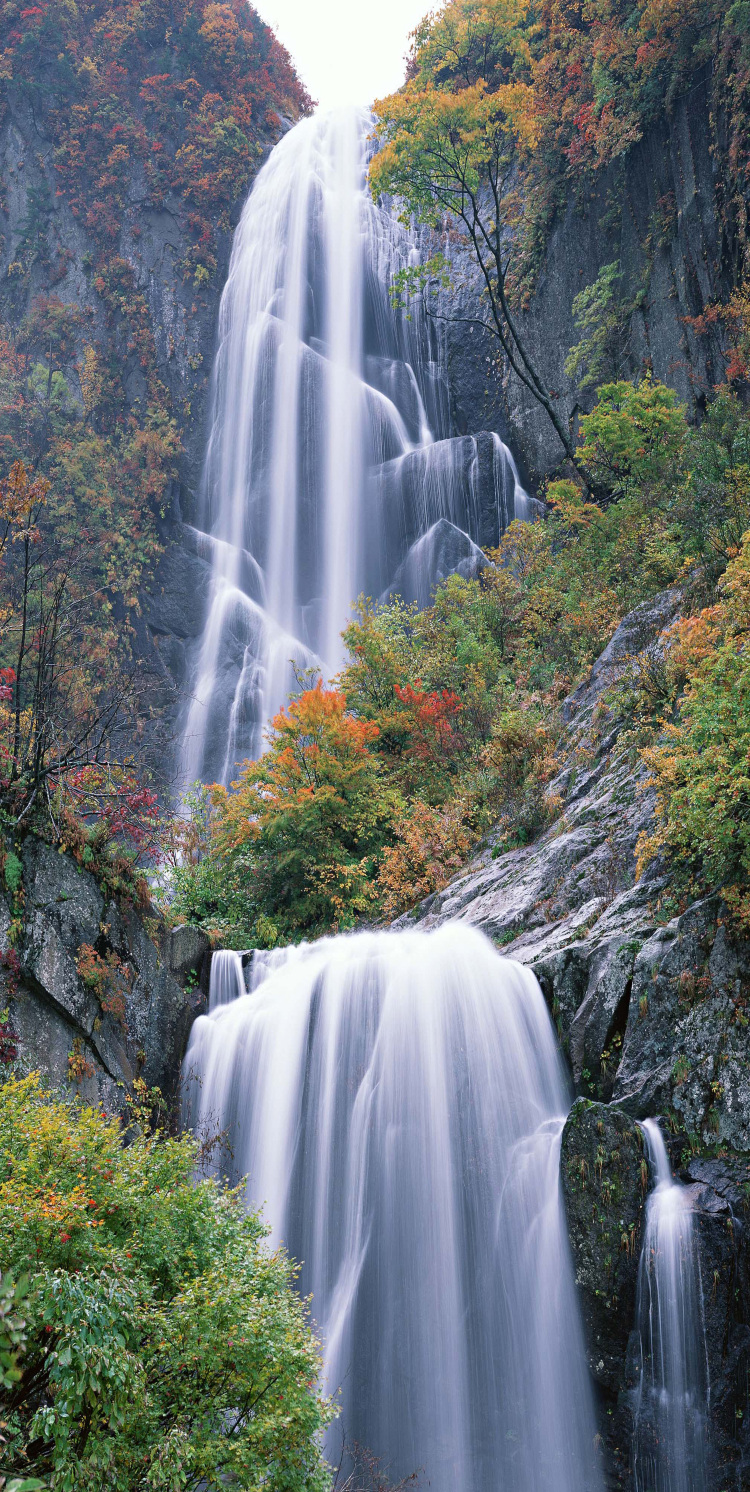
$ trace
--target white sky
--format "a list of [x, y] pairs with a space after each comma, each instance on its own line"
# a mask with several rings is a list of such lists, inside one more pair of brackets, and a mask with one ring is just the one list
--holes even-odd
[[395, 90], [403, 82], [409, 33], [432, 7], [431, 0], [253, 0], [254, 8], [275, 31], [289, 52], [299, 74], [313, 98], [325, 109], [342, 104], [369, 105], [376, 98]]

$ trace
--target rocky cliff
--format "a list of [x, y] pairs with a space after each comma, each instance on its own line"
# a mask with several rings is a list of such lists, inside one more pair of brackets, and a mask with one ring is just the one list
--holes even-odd
[[643, 660], [658, 655], [664, 630], [680, 612], [681, 593], [674, 588], [627, 615], [583, 684], [565, 702], [560, 771], [550, 790], [562, 798], [562, 817], [534, 843], [504, 852], [489, 840], [464, 873], [397, 923], [435, 926], [454, 917], [480, 927], [504, 954], [532, 968], [542, 987], [579, 1095], [563, 1136], [562, 1172], [576, 1271], [588, 1334], [591, 1370], [597, 1387], [610, 1486], [632, 1487], [629, 1448], [632, 1429], [633, 1329], [636, 1278], [648, 1175], [636, 1120], [662, 1115], [670, 1134], [673, 1165], [692, 1192], [697, 1210], [711, 1380], [712, 1492], [746, 1484], [750, 1463], [744, 1427], [750, 1408], [750, 1282], [747, 1243], [750, 1166], [750, 947], [733, 929], [719, 898], [689, 902], [676, 891], [667, 866], [656, 862], [636, 880], [636, 839], [652, 825], [653, 796], [628, 734], [628, 713], [620, 712], [614, 685]]
[[[48, 404], [54, 369], [65, 382], [58, 430], [47, 411], [36, 450], [31, 450], [29, 414], [2, 398], [2, 449], [18, 449], [55, 481], [59, 442], [48, 462], [50, 439], [94, 432], [116, 452], [129, 431], [142, 435], [141, 465], [161, 466], [169, 480], [143, 483], [144, 526], [156, 526], [162, 552], [139, 597], [128, 597], [138, 654], [155, 679], [164, 726], [149, 765], [167, 779], [171, 763], [164, 742], [173, 737], [185, 686], [185, 646], [202, 628], [209, 572], [192, 543], [206, 433], [206, 404], [216, 339], [219, 300], [226, 278], [232, 235], [255, 174], [280, 135], [311, 104], [281, 44], [249, 5], [188, 0], [138, 13], [87, 3], [24, 8], [14, 0], [8, 8], [0, 79], [0, 341], [12, 372], [28, 365], [37, 405], [44, 403], [43, 371], [49, 367]], [[34, 337], [34, 317], [54, 330]], [[157, 430], [162, 451], [149, 438]]]
[[[581, 340], [572, 308], [576, 295], [595, 281], [602, 266], [618, 262], [621, 270], [620, 301], [631, 306], [623, 336], [622, 377], [650, 368], [656, 377], [673, 387], [690, 410], [700, 407], [707, 391], [723, 377], [711, 345], [687, 324], [728, 291], [729, 250], [716, 209], [721, 167], [721, 148], [712, 108], [710, 75], [707, 69], [626, 155], [598, 174], [594, 187], [582, 193], [572, 189], [554, 221], [530, 299], [518, 317], [521, 333], [548, 386], [556, 392], [561, 411], [574, 429], [577, 413], [591, 408], [592, 394], [581, 391], [563, 367], [569, 350]], [[551, 424], [518, 380], [498, 366], [493, 340], [457, 326], [448, 331], [453, 416], [460, 432], [494, 427], [505, 435], [533, 486], [560, 463], [562, 450]]]
[[11, 877], [6, 856], [5, 894], [0, 896], [0, 1006], [6, 1009], [0, 1058], [18, 1055], [26, 1066], [41, 1070], [54, 1085], [78, 1091], [87, 1102], [100, 1104], [109, 1112], [121, 1112], [136, 1077], [150, 1089], [158, 1086], [169, 1111], [174, 1107], [182, 1058], [194, 1016], [204, 1007], [208, 984], [208, 938], [187, 926], [168, 931], [153, 908], [138, 909], [131, 898], [117, 894], [70, 855], [29, 834], [12, 861], [15, 873]]

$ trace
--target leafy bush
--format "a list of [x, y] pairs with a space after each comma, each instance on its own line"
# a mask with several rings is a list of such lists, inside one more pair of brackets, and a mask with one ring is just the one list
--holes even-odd
[[685, 680], [676, 720], [665, 720], [661, 739], [642, 751], [656, 788], [657, 829], [639, 840], [639, 863], [642, 870], [661, 851], [667, 851], [688, 874], [697, 876], [709, 887], [722, 888], [730, 903], [746, 922], [750, 914], [750, 694], [750, 662], [746, 649], [746, 635], [750, 614], [750, 533], [720, 583], [721, 604], [674, 627], [670, 638]]
[[64, 1492], [83, 1487], [99, 1492], [206, 1488], [206, 1492], [263, 1485], [303, 1492], [320, 1492], [330, 1484], [318, 1437], [331, 1412], [316, 1389], [319, 1360], [304, 1306], [292, 1290], [293, 1270], [282, 1250], [269, 1251], [259, 1216], [244, 1211], [238, 1194], [193, 1177], [201, 1156], [194, 1141], [149, 1134], [145, 1113], [136, 1111], [125, 1148], [119, 1124], [96, 1111], [45, 1093], [34, 1075], [0, 1083], [0, 1265], [4, 1273], [28, 1272], [22, 1329], [11, 1320], [11, 1356], [2, 1389], [6, 1468], [10, 1474], [40, 1476]]
[[397, 826], [395, 844], [384, 849], [378, 880], [381, 910], [386, 917], [395, 917], [446, 885], [464, 864], [474, 837], [467, 826], [461, 804], [453, 802], [440, 811], [417, 800]]

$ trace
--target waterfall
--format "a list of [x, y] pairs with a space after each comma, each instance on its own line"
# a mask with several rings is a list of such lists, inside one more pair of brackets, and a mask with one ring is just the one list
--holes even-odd
[[645, 1236], [639, 1269], [637, 1304], [637, 1326], [639, 1337], [639, 1383], [636, 1393], [633, 1459], [636, 1492], [705, 1492], [707, 1485], [707, 1415], [709, 1391], [700, 1264], [688, 1191], [673, 1179], [663, 1136], [656, 1120], [645, 1120], [641, 1127], [655, 1184], [647, 1203]]
[[365, 110], [344, 109], [300, 121], [277, 145], [255, 181], [235, 236], [227, 284], [222, 297], [200, 515], [196, 525], [185, 525], [185, 541], [210, 569], [209, 611], [191, 665], [190, 702], [183, 734], [181, 776], [186, 785], [199, 778], [230, 782], [239, 760], [259, 754], [264, 725], [306, 667], [332, 674], [342, 661], [341, 633], [358, 593], [426, 603], [437, 581], [454, 569], [473, 574], [514, 516], [528, 517], [529, 505], [510, 453], [494, 432], [451, 439], [442, 337], [417, 297], [406, 315], [393, 309], [388, 292], [397, 271], [418, 259], [419, 242], [392, 211], [374, 204], [366, 187], [372, 118]]
[[221, 950], [213, 953], [211, 963], [209, 998], [209, 1011], [229, 1003], [246, 992], [241, 953]]
[[184, 1069], [183, 1120], [201, 1134], [212, 1127], [229, 1133], [232, 1181], [246, 1175], [248, 1201], [263, 1205], [274, 1234], [302, 1264], [300, 1287], [311, 1303], [324, 1346], [325, 1382], [342, 1407], [327, 1450], [337, 1464], [343, 1441], [377, 1454], [392, 1481], [419, 1470], [432, 1492], [599, 1492], [591, 1396], [559, 1185], [559, 1149], [569, 1097], [550, 1020], [537, 982], [528, 970], [499, 956], [480, 932], [457, 924], [432, 931], [357, 933], [260, 957], [253, 991], [195, 1021]]

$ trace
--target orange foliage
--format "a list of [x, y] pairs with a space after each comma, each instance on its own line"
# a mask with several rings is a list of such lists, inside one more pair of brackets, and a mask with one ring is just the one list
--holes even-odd
[[407, 817], [399, 823], [395, 845], [385, 849], [378, 877], [378, 884], [385, 918], [395, 917], [446, 885], [464, 864], [475, 837], [463, 820], [461, 807], [455, 800], [444, 810], [436, 810], [417, 799], [410, 807]]

